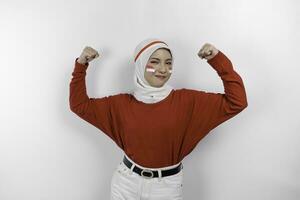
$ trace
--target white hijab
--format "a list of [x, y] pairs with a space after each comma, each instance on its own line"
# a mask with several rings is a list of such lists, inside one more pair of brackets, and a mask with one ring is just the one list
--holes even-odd
[[[162, 87], [156, 88], [158, 87], [153, 87], [145, 80], [144, 75], [145, 71], [145, 67], [149, 59], [153, 52], [162, 47], [166, 48], [170, 50], [172, 55], [172, 60], [174, 60], [174, 55], [171, 50], [165, 42], [159, 39], [155, 38], [149, 38], [140, 42], [136, 47], [134, 53], [134, 62], [135, 66], [134, 81], [134, 89], [133, 94], [136, 99], [145, 103], [155, 103], [160, 101], [165, 98], [169, 95], [173, 88], [173, 87], [165, 83]], [[141, 83], [142, 85], [138, 84]]]

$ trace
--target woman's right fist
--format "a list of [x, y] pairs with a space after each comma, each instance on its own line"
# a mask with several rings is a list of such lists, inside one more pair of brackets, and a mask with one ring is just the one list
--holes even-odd
[[99, 53], [94, 49], [92, 47], [86, 46], [83, 50], [80, 56], [77, 61], [78, 62], [82, 64], [84, 64], [88, 63], [94, 59], [98, 57], [99, 57]]

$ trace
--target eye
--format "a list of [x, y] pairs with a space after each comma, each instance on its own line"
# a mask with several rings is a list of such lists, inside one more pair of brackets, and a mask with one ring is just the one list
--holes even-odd
[[151, 61], [151, 63], [158, 63], [155, 61]]
[[171, 65], [173, 63], [169, 62], [167, 64]]

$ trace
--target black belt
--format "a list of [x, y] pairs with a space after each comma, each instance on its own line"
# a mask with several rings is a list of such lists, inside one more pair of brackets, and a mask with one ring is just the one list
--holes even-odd
[[[133, 169], [133, 171], [140, 175], [141, 176], [148, 178], [150, 178], [159, 177], [158, 172], [158, 170], [153, 170], [142, 168], [139, 167], [135, 165]], [[183, 167], [182, 163], [180, 163], [177, 167], [170, 169], [165, 170], [161, 170], [161, 176], [163, 177], [173, 175], [179, 172]], [[131, 161], [127, 159], [125, 155], [124, 156], [123, 161], [126, 166], [127, 166], [130, 170], [132, 165], [133, 165]]]

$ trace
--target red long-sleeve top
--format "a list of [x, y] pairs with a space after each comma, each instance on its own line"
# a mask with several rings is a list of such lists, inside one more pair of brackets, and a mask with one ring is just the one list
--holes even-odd
[[79, 64], [75, 58], [75, 65], [70, 84], [70, 94], [69, 98], [70, 108], [74, 113], [84, 120], [95, 126], [114, 141], [131, 159], [141, 166], [154, 168], [167, 166], [176, 164], [192, 151], [200, 140], [208, 134], [213, 129], [223, 122], [233, 117], [243, 110], [248, 105], [245, 90], [242, 79], [234, 69], [230, 60], [219, 50], [218, 55], [207, 61], [215, 70], [221, 78], [224, 86], [225, 93], [215, 93], [183, 88], [179, 89], [173, 89], [171, 93], [164, 99], [155, 103], [149, 104], [136, 100], [132, 94], [122, 93], [106, 96], [99, 98], [89, 98], [86, 91], [86, 85], [85, 81], [86, 73], [89, 64]]

